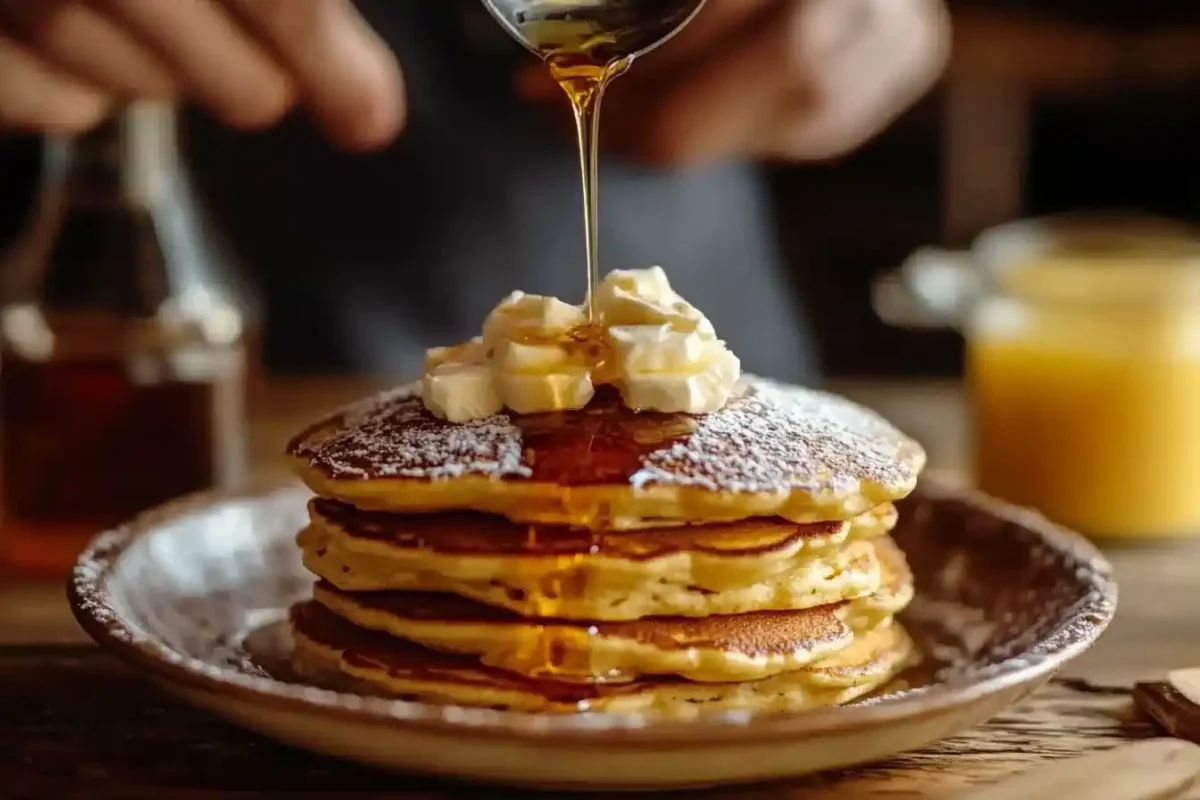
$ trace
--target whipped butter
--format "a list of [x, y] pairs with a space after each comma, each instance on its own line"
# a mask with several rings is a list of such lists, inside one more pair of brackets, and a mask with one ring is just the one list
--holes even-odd
[[597, 325], [589, 325], [587, 311], [554, 298], [516, 292], [503, 300], [486, 318], [481, 336], [457, 346], [429, 350], [422, 385], [422, 400], [432, 414], [455, 423], [492, 416], [505, 408], [524, 414], [583, 408], [592, 399], [597, 385], [614, 385], [626, 405], [636, 410], [701, 414], [715, 412], [726, 404], [740, 377], [740, 361], [717, 336], [710, 321], [672, 289], [663, 269], [656, 267], [642, 270], [615, 271], [607, 275], [596, 291]]

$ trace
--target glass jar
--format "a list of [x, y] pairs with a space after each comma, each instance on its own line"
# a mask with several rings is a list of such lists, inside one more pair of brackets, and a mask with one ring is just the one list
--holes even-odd
[[1200, 536], [1200, 243], [1189, 228], [1165, 221], [1113, 216], [1094, 216], [1025, 221], [1002, 226], [982, 234], [968, 253], [921, 250], [897, 272], [876, 285], [875, 307], [892, 324], [952, 327], [962, 332], [966, 345], [966, 380], [972, 416], [974, 480], [982, 491], [1041, 511], [1053, 520], [1100, 539], [1125, 539]]
[[253, 309], [229, 259], [196, 204], [179, 154], [174, 107], [136, 102], [85, 135], [46, 141], [45, 174], [39, 201], [24, 238], [0, 262], [0, 484], [4, 512], [0, 525], [0, 565], [36, 573], [63, 573], [91, 535], [177, 496], [211, 487], [233, 488], [243, 483], [247, 467], [245, 444], [247, 337]]

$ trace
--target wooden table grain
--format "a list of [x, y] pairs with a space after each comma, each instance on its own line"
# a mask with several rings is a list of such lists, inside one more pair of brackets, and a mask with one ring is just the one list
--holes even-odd
[[[264, 797], [296, 794], [357, 797], [444, 798], [485, 794], [497, 798], [526, 796], [520, 791], [457, 785], [444, 780], [388, 774], [293, 750], [240, 730], [177, 702], [89, 643], [69, 618], [61, 586], [0, 575], [0, 798]], [[699, 798], [934, 798], [996, 780], [1048, 759], [1074, 756], [1161, 733], [1133, 707], [1132, 683], [1160, 677], [1169, 669], [1200, 664], [1200, 615], [1195, 613], [1200, 585], [1199, 543], [1110, 550], [1120, 586], [1120, 612], [1103, 641], [1034, 697], [968, 733], [882, 764], [800, 781], [678, 795]], [[881, 384], [853, 382], [834, 387], [875, 407], [928, 444], [932, 469], [949, 474], [961, 471], [965, 431], [959, 389], [952, 384]], [[313, 414], [372, 388], [361, 381], [274, 382], [261, 399], [252, 427], [251, 449], [260, 472], [282, 471], [281, 448], [288, 435]]]

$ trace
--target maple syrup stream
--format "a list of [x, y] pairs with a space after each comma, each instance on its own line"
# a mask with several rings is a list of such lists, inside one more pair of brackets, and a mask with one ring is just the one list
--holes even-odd
[[541, 58], [569, 98], [575, 116], [582, 184], [587, 270], [589, 324], [594, 327], [600, 323], [595, 292], [600, 278], [598, 212], [598, 146], [603, 96], [613, 80], [626, 72], [637, 58], [673, 37], [697, 15], [706, 0], [484, 0], [485, 4], [512, 35]]

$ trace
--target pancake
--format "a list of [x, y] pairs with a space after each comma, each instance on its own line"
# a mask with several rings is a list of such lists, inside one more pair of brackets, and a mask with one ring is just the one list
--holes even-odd
[[466, 510], [495, 513], [519, 522], [621, 531], [667, 521], [707, 522], [778, 516], [801, 523], [848, 519], [909, 494], [926, 459], [921, 447], [871, 411], [832, 395], [751, 378], [744, 380], [724, 409], [703, 416], [630, 411], [607, 386], [581, 411], [523, 415], [504, 413], [468, 423], [448, 423], [427, 412], [414, 384], [347, 407], [308, 428], [290, 442], [288, 450], [299, 475], [320, 496], [342, 500], [359, 508], [409, 513]]
[[650, 618], [628, 622], [574, 621], [555, 619], [527, 619], [511, 611], [491, 607], [455, 595], [417, 592], [388, 592], [342, 593], [324, 580], [316, 585], [314, 599], [328, 610], [359, 627], [384, 632], [439, 651], [475, 655], [482, 665], [508, 670], [529, 677], [578, 682], [626, 683], [648, 675], [677, 675], [693, 681], [714, 682], [758, 680], [801, 668], [850, 646], [856, 635], [889, 622], [913, 597], [912, 575], [899, 548], [887, 538], [874, 543], [883, 571], [883, 584], [876, 593], [857, 600], [797, 611], [771, 611], [729, 616]]
[[395, 550], [428, 552], [430, 558], [447, 555], [451, 558], [585, 556], [594, 561], [611, 560], [646, 562], [685, 553], [727, 561], [734, 556], [740, 561], [760, 556], [791, 558], [804, 549], [812, 551], [838, 546], [849, 539], [864, 539], [884, 535], [896, 524], [896, 507], [886, 504], [847, 521], [797, 523], [781, 518], [755, 518], [732, 522], [640, 528], [632, 531], [592, 531], [584, 529], [512, 522], [501, 516], [471, 512], [452, 512], [413, 515], [365, 511], [335, 500], [313, 498], [307, 506], [312, 523], [332, 533], [340, 533], [354, 539], [386, 544]]
[[[521, 525], [496, 516], [476, 513], [411, 515], [361, 511], [335, 501], [317, 499], [310, 502], [311, 527], [299, 536], [307, 567], [345, 592], [396, 589], [453, 591], [526, 613], [607, 619], [684, 612], [636, 608], [648, 588], [663, 587], [672, 592], [721, 592], [744, 588], [796, 572], [801, 563], [819, 555], [836, 564], [835, 551], [844, 544], [884, 535], [895, 523], [895, 509], [887, 505], [847, 522], [799, 524], [776, 518], [710, 525], [600, 533], [557, 527]], [[522, 602], [521, 598], [542, 598], [541, 606]], [[552, 594], [565, 602], [546, 605]], [[573, 608], [582, 600], [589, 608]]]
[[853, 601], [847, 601], [844, 620], [849, 627], [856, 632], [868, 630], [878, 625], [886, 624], [890, 618], [904, 610], [913, 601], [915, 590], [913, 574], [903, 551], [889, 536], [873, 541], [875, 553], [880, 565], [881, 579], [879, 587], [872, 595]]
[[797, 711], [850, 702], [891, 681], [913, 657], [912, 642], [899, 624], [883, 626], [857, 637], [849, 647], [810, 667], [757, 681], [733, 683], [697, 683], [674, 677], [653, 678], [622, 684], [585, 684], [533, 679], [485, 666], [469, 656], [440, 653], [385, 634], [357, 628], [311, 601], [291, 610], [295, 648], [291, 665], [300, 676], [335, 688], [450, 704], [500, 708], [534, 712], [574, 713], [596, 711], [691, 717], [710, 711], [741, 710], [768, 712]]
[[[370, 549], [357, 540], [355, 550], [347, 549], [348, 537], [330, 536], [326, 530], [310, 524], [298, 537], [306, 569], [344, 591], [427, 591], [453, 593], [526, 616], [587, 620], [632, 620], [650, 616], [700, 616], [815, 607], [873, 594], [880, 586], [880, 568], [870, 541], [855, 541], [841, 547], [806, 552], [778, 563], [770, 574], [749, 582], [722, 580], [718, 570], [705, 571], [708, 586], [692, 583], [686, 563], [676, 572], [670, 559], [662, 563], [610, 561], [606, 564], [630, 564], [640, 568], [593, 570], [584, 556], [459, 558], [442, 557], [432, 569], [417, 569], [385, 544]], [[426, 554], [418, 550], [415, 555], [418, 561]]]

